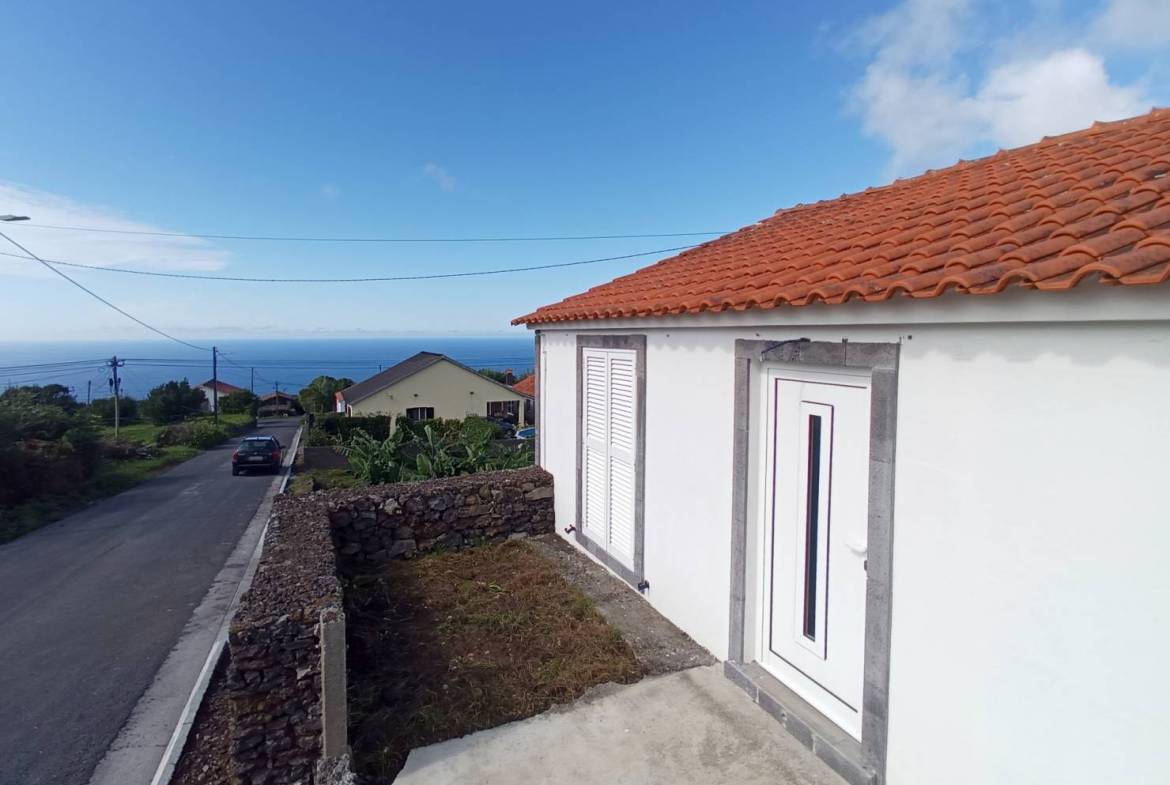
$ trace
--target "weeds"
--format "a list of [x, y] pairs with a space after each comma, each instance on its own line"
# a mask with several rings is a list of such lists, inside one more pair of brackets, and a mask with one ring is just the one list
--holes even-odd
[[636, 681], [643, 672], [623, 638], [596, 611], [592, 602], [562, 578], [554, 566], [524, 542], [511, 542], [392, 563], [382, 575], [353, 577], [346, 586], [349, 645], [351, 737], [357, 769], [366, 782], [388, 782], [400, 769], [409, 750], [540, 713], [555, 704], [573, 700], [598, 683]]

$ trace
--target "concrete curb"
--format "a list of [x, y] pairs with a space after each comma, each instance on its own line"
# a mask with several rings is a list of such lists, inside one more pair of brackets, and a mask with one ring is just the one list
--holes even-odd
[[[168, 785], [172, 777], [213, 674], [224, 654], [230, 624], [239, 605], [239, 601], [250, 585], [256, 571], [261, 555], [270, 517], [270, 506], [264, 525], [252, 554], [248, 565], [217, 633], [216, 639], [185, 705], [178, 722], [151, 781], [150, 785]], [[302, 424], [298, 429], [287, 452], [279, 483], [274, 493], [267, 495], [261, 505], [261, 510], [278, 495], [285, 491], [291, 478], [291, 471], [304, 429]]]
[[[294, 436], [280, 476], [274, 479], [232, 553], [188, 623], [188, 627], [169, 654], [89, 780], [89, 785], [123, 785], [132, 782], [166, 785], [170, 780], [216, 666], [223, 653], [231, 620], [256, 571], [274, 499], [288, 484], [296, 451], [304, 429], [302, 424]], [[192, 688], [188, 692], [182, 685], [193, 671], [192, 646], [206, 646], [206, 637], [213, 624], [216, 633]], [[183, 692], [187, 692], [177, 723], [172, 729], [166, 713], [173, 711]], [[163, 755], [156, 765], [152, 758], [161, 747]], [[200, 617], [212, 625], [198, 627]], [[212, 614], [221, 616], [216, 625]]]

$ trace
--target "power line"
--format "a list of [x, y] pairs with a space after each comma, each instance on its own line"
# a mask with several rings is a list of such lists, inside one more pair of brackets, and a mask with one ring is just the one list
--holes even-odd
[[67, 231], [75, 231], [127, 235], [208, 239], [258, 241], [336, 243], [478, 243], [572, 241], [657, 238], [719, 235], [726, 234], [726, 230], [714, 231], [581, 235], [517, 236], [489, 237], [356, 237], [246, 235], [170, 232], [70, 226], [27, 223], [22, 227]]
[[52, 263], [42, 259], [1, 231], [0, 236], [21, 250], [30, 258], [39, 262], [44, 266], [73, 285], [124, 316], [159, 335], [187, 347], [202, 351], [209, 351], [204, 347], [198, 346], [173, 336], [143, 321], [117, 306], [54, 267]]
[[[99, 271], [144, 276], [179, 279], [258, 283], [362, 283], [414, 281], [486, 276], [562, 268], [629, 259], [696, 248], [697, 244], [688, 245], [622, 255], [566, 262], [478, 271], [469, 271], [413, 275], [342, 278], [276, 278], [216, 275], [151, 271], [89, 264], [60, 260], [44, 260], [34, 257], [43, 263]], [[0, 255], [24, 260], [28, 257], [0, 251]], [[211, 350], [201, 347], [205, 351]]]
[[21, 364], [6, 366], [0, 366], [0, 373], [29, 369], [54, 369], [96, 364], [105, 361], [97, 358], [92, 360], [64, 361], [47, 363], [29, 364]]

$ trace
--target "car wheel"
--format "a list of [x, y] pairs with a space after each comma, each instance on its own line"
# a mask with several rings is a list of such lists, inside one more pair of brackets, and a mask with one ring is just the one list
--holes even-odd
[[232, 476], [239, 476], [240, 472], [240, 471], [237, 467], [233, 466], [231, 472], [232, 470]]

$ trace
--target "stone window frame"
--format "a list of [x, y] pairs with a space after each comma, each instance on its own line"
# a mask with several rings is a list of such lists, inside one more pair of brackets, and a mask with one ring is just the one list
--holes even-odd
[[[641, 591], [645, 579], [644, 564], [644, 518], [646, 390], [646, 334], [596, 335], [577, 334], [576, 339], [576, 433], [575, 446], [576, 512], [574, 532], [577, 543], [629, 584]], [[629, 568], [607, 552], [603, 547], [584, 534], [583, 519], [583, 379], [584, 348], [630, 350], [635, 352], [636, 397], [637, 417], [636, 429], [634, 567]]]
[[[740, 339], [735, 342], [730, 616], [728, 656], [723, 671], [792, 734], [853, 785], [881, 785], [885, 779], [888, 727], [895, 449], [900, 343], [821, 342], [804, 339], [778, 342]], [[862, 705], [862, 738], [859, 744], [756, 663], [745, 660], [746, 617], [748, 592], [759, 593], [759, 587], [747, 587], [748, 529], [752, 479], [753, 390], [761, 368], [772, 364], [869, 370], [871, 394], [865, 643]]]

